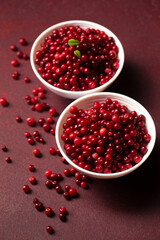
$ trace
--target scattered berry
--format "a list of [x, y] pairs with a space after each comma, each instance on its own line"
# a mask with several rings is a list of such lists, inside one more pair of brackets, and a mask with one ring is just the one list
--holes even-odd
[[8, 104], [7, 100], [4, 98], [0, 98], [0, 104], [3, 106], [7, 106]]
[[24, 185], [23, 187], [23, 191], [26, 193], [29, 193], [30, 191], [30, 189], [28, 185]]
[[41, 154], [40, 150], [38, 148], [34, 148], [33, 150], [33, 154], [35, 157], [39, 157]]
[[35, 170], [35, 166], [32, 164], [30, 164], [28, 168], [31, 172], [34, 172]]

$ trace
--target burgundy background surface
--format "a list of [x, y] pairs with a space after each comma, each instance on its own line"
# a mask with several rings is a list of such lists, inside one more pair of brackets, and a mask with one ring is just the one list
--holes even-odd
[[[5, 144], [9, 149], [8, 153], [0, 152], [0, 240], [45, 240], [52, 239], [71, 240], [75, 239], [96, 240], [132, 240], [136, 239], [145, 240], [160, 240], [160, 155], [159, 151], [160, 137], [160, 125], [159, 121], [160, 115], [160, 63], [159, 59], [160, 45], [160, 0], [151, 0], [138, 1], [128, 0], [114, 0], [110, 1], [100, 0], [48, 0], [44, 1], [38, 0], [31, 1], [19, 0], [6, 1], [1, 0], [0, 11], [0, 97], [6, 97], [9, 102], [9, 106], [5, 108], [0, 106], [0, 145]], [[66, 166], [61, 162], [60, 157], [50, 155], [47, 149], [51, 146], [56, 146], [54, 137], [37, 127], [47, 141], [45, 145], [37, 144], [44, 156], [39, 159], [33, 157], [32, 152], [33, 147], [28, 144], [24, 136], [26, 130], [33, 131], [25, 122], [27, 116], [34, 116], [37, 121], [40, 116], [48, 117], [47, 113], [32, 112], [24, 100], [25, 94], [31, 94], [32, 89], [41, 85], [33, 73], [29, 61], [21, 60], [21, 65], [18, 69], [21, 73], [21, 79], [16, 81], [10, 77], [15, 68], [10, 65], [10, 61], [15, 57], [15, 53], [10, 50], [10, 44], [18, 44], [18, 39], [22, 36], [29, 40], [29, 45], [20, 49], [29, 54], [32, 43], [41, 32], [50, 26], [62, 21], [75, 19], [89, 20], [102, 24], [114, 32], [122, 42], [125, 52], [125, 65], [122, 72], [116, 82], [106, 91], [118, 92], [132, 97], [145, 106], [152, 116], [155, 122], [157, 131], [157, 138], [155, 148], [146, 163], [133, 173], [125, 177], [113, 180], [94, 180], [90, 185], [90, 190], [84, 190], [77, 186], [80, 197], [71, 201], [67, 201], [53, 190], [48, 190], [44, 185], [45, 180], [44, 172], [47, 168], [57, 172], [62, 172]], [[59, 113], [71, 102], [48, 91], [47, 92], [47, 102], [58, 109]], [[45, 214], [36, 211], [32, 203], [33, 197], [38, 197], [45, 205], [53, 208], [56, 215], [52, 218], [48, 218]], [[38, 179], [38, 184], [32, 187], [32, 192], [29, 196], [23, 193], [22, 186], [28, 183], [28, 179], [32, 174]], [[61, 222], [58, 217], [58, 210], [63, 204], [69, 211], [67, 223]], [[52, 225], [55, 230], [55, 234], [51, 236], [45, 232], [46, 225]], [[76, 187], [73, 178], [65, 178], [61, 185], [69, 184]], [[35, 164], [37, 171], [33, 174], [29, 172], [27, 166], [31, 163]], [[23, 80], [24, 75], [30, 77], [33, 81], [27, 85]], [[23, 123], [18, 124], [14, 119], [18, 115], [24, 119]], [[4, 158], [9, 156], [13, 159], [12, 164], [6, 164]]]

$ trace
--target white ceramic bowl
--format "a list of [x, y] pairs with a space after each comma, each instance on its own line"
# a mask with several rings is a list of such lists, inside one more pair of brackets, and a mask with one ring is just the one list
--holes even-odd
[[[58, 24], [52, 26], [47, 29], [38, 36], [33, 45], [31, 50], [30, 57], [31, 65], [34, 72], [38, 79], [50, 90], [58, 95], [68, 98], [72, 99], [76, 99], [85, 95], [97, 92], [99, 92], [103, 91], [113, 83], [116, 79], [120, 73], [123, 67], [124, 63], [124, 51], [121, 43], [114, 33], [113, 33], [108, 29], [103, 26], [96, 23], [91, 22], [87, 21], [75, 20], [74, 21], [70, 21], [62, 22]], [[115, 42], [119, 49], [118, 57], [119, 59], [119, 67], [115, 74], [107, 83], [103, 84], [103, 85], [91, 90], [81, 91], [70, 91], [57, 88], [46, 82], [40, 75], [37, 70], [38, 66], [38, 65], [35, 64], [35, 52], [41, 48], [40, 46], [46, 36], [50, 35], [54, 29], [58, 29], [65, 26], [71, 26], [69, 25], [77, 26], [77, 25], [83, 28], [83, 29], [90, 28], [98, 29], [105, 32], [107, 35], [114, 38]]]
[[[103, 92], [105, 93], [96, 93], [85, 96], [78, 99], [74, 101], [64, 109], [58, 120], [56, 128], [56, 140], [58, 147], [60, 150], [63, 156], [67, 161], [70, 164], [75, 168], [82, 173], [87, 175], [91, 177], [104, 179], [117, 178], [125, 175], [135, 170], [144, 163], [151, 153], [155, 143], [156, 135], [156, 131], [154, 123], [152, 118], [147, 110], [139, 103], [133, 99], [124, 95], [116, 93], [107, 92], [107, 93]], [[120, 104], [127, 106], [130, 111], [136, 110], [135, 111], [139, 114], [143, 114], [146, 118], [146, 126], [148, 130], [148, 132], [151, 136], [151, 140], [148, 144], [147, 146], [148, 150], [146, 154], [145, 154], [140, 162], [131, 168], [127, 170], [121, 172], [108, 174], [101, 173], [97, 173], [83, 169], [72, 162], [72, 161], [66, 154], [64, 147], [64, 143], [61, 138], [64, 128], [63, 130], [63, 125], [69, 115], [71, 115], [69, 112], [69, 108], [74, 105], [78, 107], [79, 108], [85, 109], [89, 109], [93, 106], [93, 102], [96, 101], [105, 102], [106, 98], [110, 98], [113, 100], [118, 100]]]

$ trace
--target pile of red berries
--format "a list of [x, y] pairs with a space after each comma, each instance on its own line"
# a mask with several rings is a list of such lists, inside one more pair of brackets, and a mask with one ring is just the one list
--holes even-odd
[[35, 63], [39, 66], [38, 71], [42, 78], [55, 87], [62, 89], [73, 91], [81, 91], [93, 89], [107, 82], [112, 78], [119, 67], [118, 50], [119, 50], [113, 38], [108, 36], [104, 31], [89, 28], [83, 29], [78, 26], [71, 26], [67, 27], [62, 27], [59, 29], [55, 29], [52, 34], [46, 37], [45, 38], [41, 45], [41, 50], [37, 50], [35, 55], [36, 55]]
[[68, 156], [72, 159], [74, 163], [83, 168], [89, 170], [99, 173], [114, 173], [126, 170], [140, 162], [143, 156], [147, 151], [147, 145], [151, 138], [145, 125], [145, 117], [142, 115], [138, 115], [135, 110], [130, 112], [126, 106], [122, 105], [116, 100], [112, 100], [107, 97], [106, 101], [101, 103], [97, 101], [93, 103], [93, 108], [87, 110], [79, 109], [75, 106], [70, 107], [70, 111], [71, 115], [67, 117], [66, 121], [63, 125], [64, 130], [61, 137], [65, 144], [64, 147]]

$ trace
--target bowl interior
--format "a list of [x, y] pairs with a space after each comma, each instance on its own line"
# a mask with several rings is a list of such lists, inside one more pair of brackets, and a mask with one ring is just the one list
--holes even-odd
[[[77, 98], [84, 95], [99, 91], [102, 91], [111, 84], [113, 83], [120, 73], [122, 69], [124, 62], [124, 51], [121, 43], [114, 33], [113, 33], [108, 29], [103, 26], [96, 23], [91, 22], [87, 21], [76, 20], [72, 21], [68, 21], [57, 24], [47, 29], [38, 36], [33, 45], [31, 51], [31, 65], [34, 72], [39, 79], [46, 87], [60, 95], [66, 94], [64, 96], [64, 97], [75, 98]], [[109, 36], [113, 37], [117, 46], [118, 46], [119, 50], [118, 56], [119, 60], [119, 67], [114, 76], [106, 83], [105, 84], [94, 89], [83, 91], [71, 91], [73, 92], [66, 90], [57, 88], [53, 86], [44, 80], [38, 72], [37, 70], [39, 66], [35, 64], [35, 52], [41, 48], [41, 44], [44, 40], [46, 36], [50, 35], [53, 31], [54, 29], [58, 29], [62, 27], [69, 26], [71, 25], [76, 26], [78, 25], [84, 29], [89, 28], [101, 29], [99, 30], [103, 31]]]
[[[151, 116], [150, 115], [146, 109], [139, 103], [131, 98], [128, 97], [120, 94], [115, 93], [111, 93], [107, 92], [109, 93], [97, 93], [86, 96], [74, 101], [62, 112], [57, 123], [56, 132], [56, 138], [57, 144], [62, 154], [67, 161], [73, 166], [80, 171], [90, 176], [96, 177], [99, 178], [114, 178], [122, 176], [127, 174], [133, 171], [137, 168], [147, 159], [151, 152], [153, 148], [155, 143], [156, 133], [155, 126]], [[64, 143], [61, 138], [61, 136], [63, 132], [63, 125], [66, 121], [66, 118], [70, 115], [69, 110], [70, 106], [76, 105], [79, 108], [85, 109], [89, 109], [93, 106], [93, 102], [96, 101], [103, 102], [107, 99], [105, 98], [110, 98], [113, 100], [118, 100], [121, 105], [123, 105], [127, 106], [130, 111], [136, 110], [135, 111], [139, 114], [143, 114], [146, 118], [146, 126], [148, 130], [148, 132], [151, 136], [151, 141], [147, 144], [148, 151], [143, 157], [141, 161], [137, 164], [131, 168], [125, 171], [117, 173], [107, 174], [96, 173], [82, 169], [72, 162], [72, 161], [66, 154], [64, 147]]]

